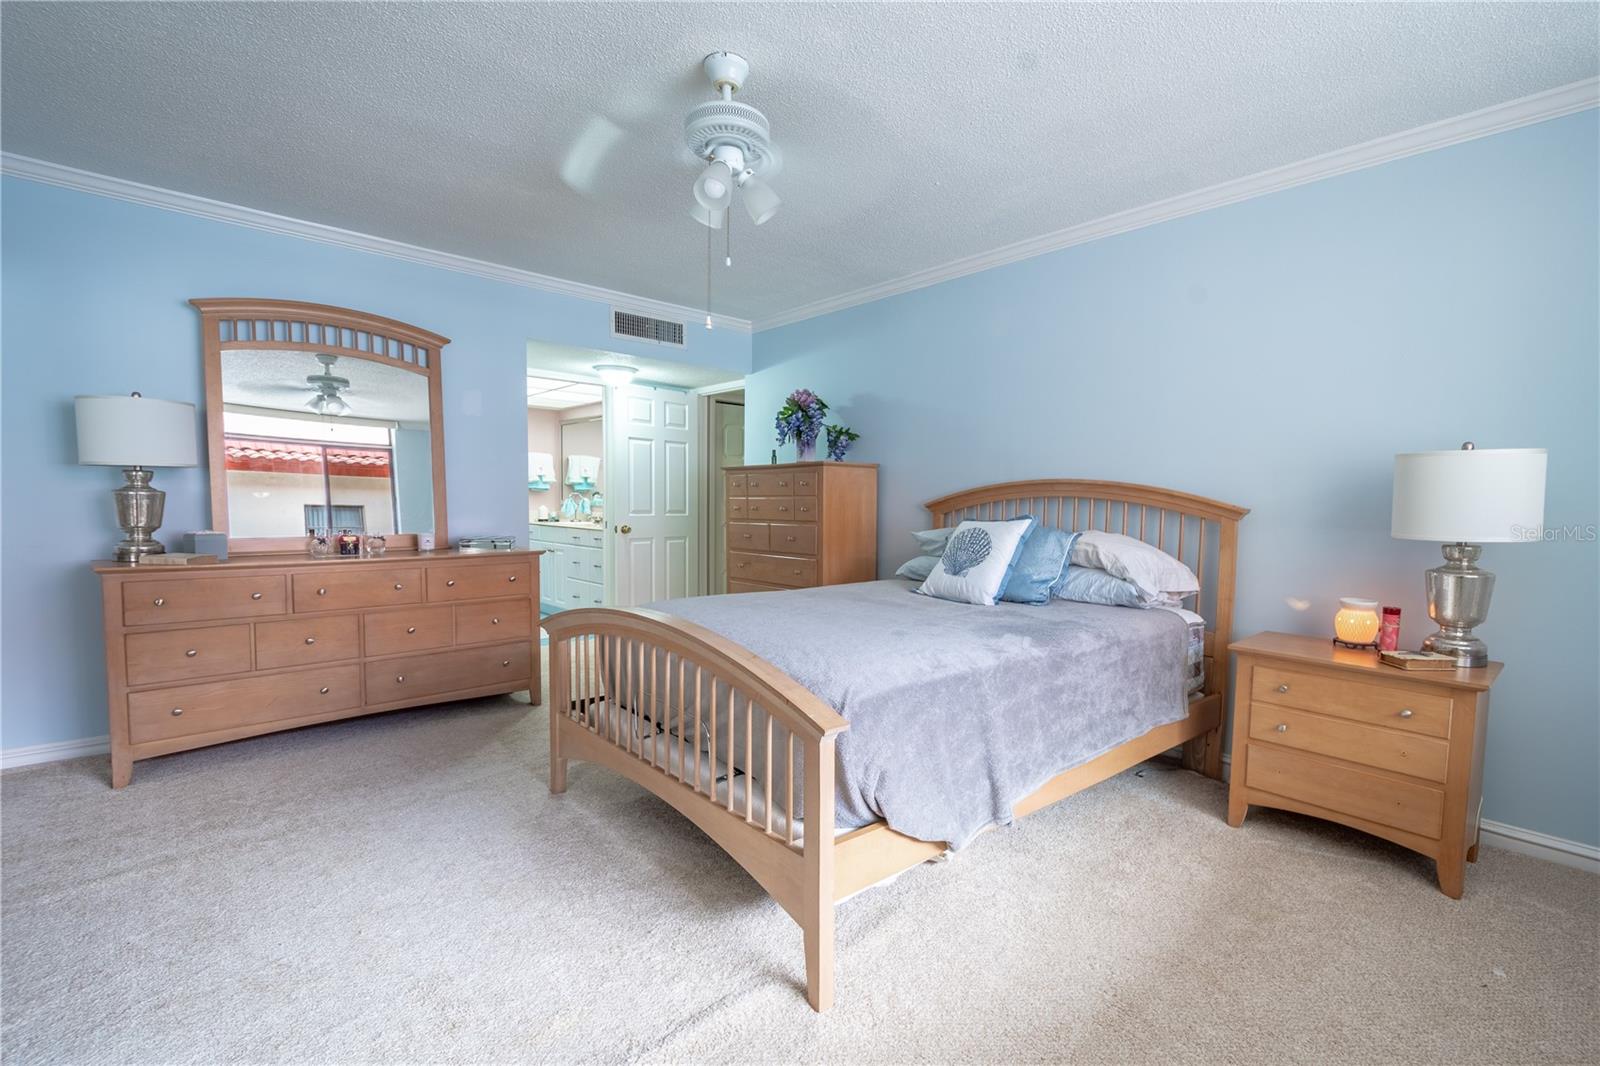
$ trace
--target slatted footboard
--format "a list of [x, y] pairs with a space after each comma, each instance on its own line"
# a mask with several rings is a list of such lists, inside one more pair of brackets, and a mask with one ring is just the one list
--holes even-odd
[[550, 791], [563, 793], [569, 759], [599, 763], [627, 777], [671, 804], [738, 862], [800, 925], [804, 934], [808, 1002], [819, 1012], [831, 1005], [833, 990], [835, 739], [849, 724], [826, 703], [765, 660], [702, 627], [648, 609], [584, 609], [562, 612], [542, 622], [550, 637]]

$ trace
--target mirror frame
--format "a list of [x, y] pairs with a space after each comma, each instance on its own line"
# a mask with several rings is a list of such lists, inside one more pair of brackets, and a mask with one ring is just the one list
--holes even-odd
[[[321, 352], [386, 364], [426, 377], [428, 386], [435, 542], [441, 547], [448, 546], [444, 453], [444, 434], [440, 354], [450, 339], [413, 325], [351, 309], [297, 301], [248, 298], [196, 298], [188, 302], [200, 311], [204, 376], [207, 442], [211, 503], [211, 529], [228, 533], [229, 522], [223, 423], [221, 358], [223, 350], [259, 350]], [[237, 538], [229, 537], [229, 554], [303, 552], [305, 536]], [[398, 533], [387, 538], [391, 550], [416, 550], [416, 533]]]

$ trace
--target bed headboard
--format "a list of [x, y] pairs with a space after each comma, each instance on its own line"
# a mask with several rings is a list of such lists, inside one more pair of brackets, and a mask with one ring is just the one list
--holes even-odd
[[1225, 663], [1221, 670], [1208, 660], [1206, 693], [1226, 694], [1225, 650], [1230, 637], [1235, 590], [1238, 523], [1249, 509], [1211, 499], [1159, 487], [1109, 481], [1048, 479], [1001, 483], [976, 487], [927, 502], [935, 527], [957, 524], [964, 519], [997, 520], [1031, 514], [1042, 524], [1070, 531], [1094, 529], [1125, 534], [1151, 544], [1188, 564], [1200, 580], [1200, 592], [1183, 603], [1208, 622], [1207, 658]]

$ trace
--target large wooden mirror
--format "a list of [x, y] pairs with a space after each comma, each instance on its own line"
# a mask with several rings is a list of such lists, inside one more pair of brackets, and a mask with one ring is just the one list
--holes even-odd
[[213, 529], [229, 532], [230, 552], [298, 551], [311, 528], [386, 534], [391, 549], [415, 548], [418, 533], [432, 533], [441, 546], [447, 542], [440, 352], [449, 339], [405, 323], [342, 308], [291, 301], [215, 297], [189, 301], [201, 312]]

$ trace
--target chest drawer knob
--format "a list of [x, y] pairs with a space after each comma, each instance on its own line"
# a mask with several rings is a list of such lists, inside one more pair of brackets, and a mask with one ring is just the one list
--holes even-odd
[[404, 586], [402, 583], [395, 583], [393, 587], [396, 591], [403, 590]]
[[416, 634], [416, 626], [410, 626], [406, 629], [408, 634]]
[[1410, 708], [1405, 708], [1399, 711], [1399, 718], [1408, 719], [1414, 716], [1414, 711]]
[[317, 590], [317, 596], [327, 596], [327, 591], [326, 587], [319, 587]]
[[171, 709], [171, 715], [175, 717], [180, 716], [185, 712], [181, 707]]
[[262, 592], [253, 592], [250, 599], [258, 601], [262, 599]]
[[1288, 730], [1288, 725], [1280, 723], [1276, 727], [1276, 731], [1279, 733], [1286, 733]]
[[188, 649], [185, 653], [186, 657], [192, 658], [197, 656], [197, 649]]
[[1291, 687], [1287, 683], [1283, 683], [1278, 686], [1277, 691], [1280, 693], [1287, 693]]
[[403, 683], [405, 679], [404, 675], [397, 675], [395, 679], [396, 683], [399, 684]]
[[508, 576], [508, 581], [514, 584], [517, 580], [517, 575], [513, 574]]
[[157, 597], [153, 602], [155, 607], [160, 607], [164, 606], [164, 598]]
[[502, 667], [509, 667], [511, 664], [511, 660], [507, 659], [508, 660], [502, 660]]
[[315, 638], [311, 636], [305, 637], [304, 643], [308, 646], [314, 645], [316, 642]]
[[496, 625], [500, 624], [500, 619], [497, 617], [491, 617], [491, 625]]
[[328, 694], [330, 690], [328, 686], [322, 686], [319, 691], [324, 695]]

